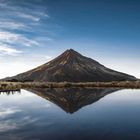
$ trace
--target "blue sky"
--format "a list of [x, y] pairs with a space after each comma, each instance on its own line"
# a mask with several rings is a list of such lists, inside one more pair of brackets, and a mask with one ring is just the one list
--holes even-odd
[[139, 0], [0, 0], [0, 65], [1, 63], [0, 78], [14, 75], [25, 71], [35, 67], [41, 64], [45, 63], [60, 54], [67, 49], [72, 48], [81, 53], [98, 61], [106, 66], [116, 70], [128, 73], [140, 78], [140, 72], [139, 74], [140, 67], [139, 63], [140, 57], [139, 53], [140, 51], [140, 2]]

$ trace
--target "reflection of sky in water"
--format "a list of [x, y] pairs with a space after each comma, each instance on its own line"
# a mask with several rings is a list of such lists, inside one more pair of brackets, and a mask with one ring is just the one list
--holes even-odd
[[90, 105], [84, 107], [73, 114], [69, 114], [65, 112], [60, 108], [52, 103], [34, 94], [24, 90], [22, 90], [20, 95], [19, 93], [11, 95], [1, 94], [0, 97], [0, 139], [5, 140], [23, 140], [21, 139], [38, 140], [42, 139], [44, 140], [49, 139], [47, 140], [60, 139], [98, 139], [111, 139], [115, 140], [120, 139], [118, 140], [131, 139], [140, 139], [140, 134], [139, 136], [140, 128], [140, 90], [123, 90], [115, 92], [106, 96], [102, 98], [98, 101]]

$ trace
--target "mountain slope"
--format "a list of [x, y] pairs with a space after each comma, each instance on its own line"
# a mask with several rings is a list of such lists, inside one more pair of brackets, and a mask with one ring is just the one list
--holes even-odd
[[9, 77], [3, 80], [10, 80], [15, 79], [19, 81], [40, 81], [59, 82], [67, 81], [72, 82], [91, 82], [98, 81], [102, 82], [113, 81], [134, 80], [136, 79], [135, 77], [119, 72], [112, 70], [102, 65], [96, 61], [90, 58], [86, 57], [71, 49], [69, 50], [67, 50], [62, 54], [56, 58], [49, 62], [36, 68], [24, 73], [18, 75], [13, 77]]

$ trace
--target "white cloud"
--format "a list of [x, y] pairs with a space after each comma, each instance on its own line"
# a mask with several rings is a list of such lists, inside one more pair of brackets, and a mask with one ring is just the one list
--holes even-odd
[[20, 34], [18, 34], [6, 31], [0, 31], [0, 41], [7, 44], [8, 43], [20, 45], [25, 46], [30, 46], [28, 47], [32, 46], [36, 46], [40, 44], [37, 42], [38, 41], [28, 39], [28, 38]]
[[21, 23], [10, 21], [0, 21], [0, 28], [3, 29], [22, 29], [25, 28], [23, 29], [27, 28], [27, 26]]
[[0, 53], [1, 57], [3, 55], [8, 55], [15, 56], [23, 52], [13, 48], [11, 48], [4, 44], [0, 44]]
[[[41, 23], [40, 20], [43, 18], [49, 18], [49, 16], [46, 12], [46, 9], [44, 5], [38, 5], [33, 3], [27, 2], [16, 3], [15, 1], [13, 2], [8, 1], [10, 0], [2, 0], [2, 2], [0, 4], [0, 11], [4, 11], [2, 12], [0, 12], [0, 42], [1, 42], [9, 48], [11, 48], [14, 46], [16, 46], [23, 47], [23, 51], [24, 51], [24, 47], [29, 46], [27, 47], [36, 46], [42, 46], [38, 44], [42, 43], [42, 42], [37, 40], [38, 37], [41, 37], [45, 35], [43, 34], [36, 34], [39, 32]], [[48, 37], [45, 37], [47, 38], [44, 42], [52, 40]], [[3, 51], [5, 48], [5, 47], [1, 47]], [[14, 48], [13, 50], [14, 52], [14, 49], [16, 54], [16, 50]], [[24, 8], [23, 5], [26, 5]], [[25, 32], [27, 33], [22, 33]]]
[[17, 15], [20, 17], [25, 18], [31, 20], [36, 21], [36, 22], [40, 20], [40, 17], [34, 16], [30, 14], [23, 13], [19, 13], [18, 11]]

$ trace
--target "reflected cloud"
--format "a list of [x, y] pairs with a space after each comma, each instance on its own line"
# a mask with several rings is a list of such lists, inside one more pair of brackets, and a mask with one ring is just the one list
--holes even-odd
[[12, 120], [8, 120], [4, 121], [0, 121], [1, 125], [0, 126], [0, 132], [3, 132], [11, 130], [16, 129], [18, 128], [16, 122], [12, 122]]
[[21, 110], [14, 108], [1, 108], [0, 111], [0, 118], [3, 117], [5, 117], [9, 115], [14, 114], [18, 112], [21, 112]]
[[[72, 136], [78, 135], [76, 130], [80, 131], [78, 137], [68, 137], [68, 139], [82, 139], [84, 135], [88, 138], [90, 133], [92, 140], [97, 135], [101, 136], [101, 132], [106, 132], [107, 135], [110, 132], [115, 134], [119, 130], [120, 126], [129, 133], [130, 129], [139, 128], [139, 108], [140, 104], [139, 99], [140, 99], [139, 90], [135, 91], [129, 90], [123, 90], [120, 92], [115, 92], [120, 89], [106, 88], [99, 88], [101, 89], [93, 88], [67, 88], [49, 89], [27, 89], [29, 91], [21, 90], [20, 99], [14, 94], [9, 95], [5, 94], [0, 95], [0, 139], [5, 140], [32, 140], [39, 139], [46, 140], [46, 138], [51, 139], [59, 139], [64, 138], [64, 134]], [[50, 103], [50, 102], [54, 103], [59, 107], [63, 109], [66, 113], [56, 107], [56, 106]], [[88, 105], [84, 110], [78, 111]], [[129, 119], [134, 120], [133, 122], [129, 121], [129, 125], [128, 122]], [[72, 115], [67, 114], [68, 113], [76, 113]], [[125, 114], [128, 115], [126, 120]], [[131, 102], [127, 99], [131, 98]], [[122, 135], [122, 132], [118, 133]], [[117, 135], [113, 135], [114, 138]], [[109, 127], [110, 129], [106, 131]], [[102, 133], [103, 135], [106, 133]]]

